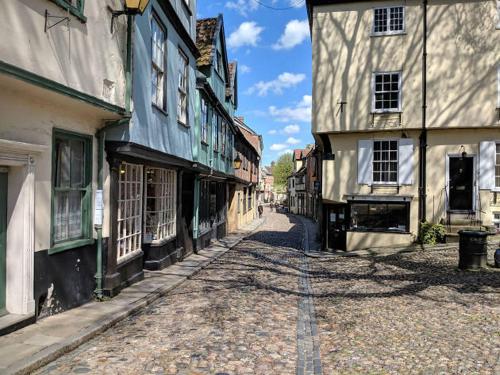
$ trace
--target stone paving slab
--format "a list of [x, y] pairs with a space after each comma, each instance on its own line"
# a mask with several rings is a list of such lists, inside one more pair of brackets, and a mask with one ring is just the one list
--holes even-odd
[[55, 359], [94, 337], [120, 321], [144, 308], [182, 283], [239, 243], [246, 236], [254, 232], [265, 220], [260, 219], [247, 226], [237, 233], [230, 234], [225, 240], [188, 257], [182, 262], [178, 263], [163, 270], [154, 272], [146, 271], [144, 280], [124, 289], [117, 297], [105, 302], [91, 302], [77, 308], [41, 320], [35, 324], [31, 325], [7, 335], [0, 337], [0, 374], [24, 374], [32, 371]]

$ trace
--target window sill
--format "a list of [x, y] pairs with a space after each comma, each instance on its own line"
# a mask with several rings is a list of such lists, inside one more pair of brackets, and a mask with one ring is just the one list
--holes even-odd
[[157, 111], [164, 115], [164, 116], [168, 117], [168, 113], [163, 109], [157, 105], [153, 103], [152, 104], [152, 108]]
[[403, 112], [403, 111], [398, 109], [396, 110], [373, 110], [369, 113], [372, 115], [380, 115], [397, 114], [402, 114]]
[[400, 36], [405, 35], [407, 34], [405, 30], [396, 32], [391, 32], [373, 33], [373, 31], [370, 35], [370, 37], [374, 37], [374, 38], [378, 37], [395, 36]]
[[190, 125], [186, 123], [185, 123], [178, 119], [177, 121], [178, 125], [180, 125], [186, 128], [190, 128]]
[[74, 240], [58, 244], [56, 244], [51, 248], [48, 250], [48, 254], [50, 255], [62, 252], [68, 250], [72, 249], [89, 245], [93, 245], [96, 241], [93, 239], [80, 239], [78, 240]]
[[173, 240], [176, 238], [176, 235], [175, 235], [159, 240], [155, 240], [149, 243], [150, 247], [160, 247]]
[[202, 140], [200, 141], [203, 146], [207, 146], [208, 147], [209, 146], [208, 142]]
[[386, 230], [376, 229], [350, 229], [345, 232], [364, 233], [380, 233], [395, 234], [410, 235], [411, 233], [407, 231]]
[[87, 22], [87, 18], [83, 13], [83, 12], [68, 4], [65, 1], [61, 0], [50, 0], [54, 3], [66, 11], [67, 11], [80, 20], [80, 22], [85, 23]]

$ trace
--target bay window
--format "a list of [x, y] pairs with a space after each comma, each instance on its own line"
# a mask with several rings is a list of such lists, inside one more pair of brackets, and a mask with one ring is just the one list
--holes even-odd
[[91, 221], [90, 217], [92, 188], [91, 189], [92, 159], [92, 137], [56, 130], [54, 133], [53, 170], [52, 193], [53, 197], [52, 238], [52, 244], [57, 245], [63, 242], [91, 238]]
[[141, 250], [142, 230], [142, 215], [143, 193], [143, 166], [134, 164], [122, 163], [119, 169], [119, 183], [117, 207], [118, 208], [117, 219], [117, 261], [121, 262], [129, 258]]
[[159, 168], [152, 168], [148, 167], [146, 170], [146, 186], [145, 209], [144, 238], [144, 242], [148, 242], [155, 243], [165, 241], [176, 236], [176, 171]]
[[350, 210], [351, 222], [350, 226], [352, 230], [365, 231], [407, 232], [409, 231], [409, 203], [403, 202], [350, 202]]

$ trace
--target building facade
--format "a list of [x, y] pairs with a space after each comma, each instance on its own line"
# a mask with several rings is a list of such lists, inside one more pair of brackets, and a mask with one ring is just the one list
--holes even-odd
[[[127, 60], [127, 23], [125, 18], [116, 18], [114, 32], [110, 34], [110, 23], [102, 21], [102, 15], [119, 5], [115, 0], [76, 2], [62, 1], [8, 1], [3, 3], [0, 15], [0, 111], [2, 115], [0, 128], [0, 332], [5, 332], [41, 317], [53, 314], [79, 305], [92, 299], [96, 286], [96, 273], [99, 269], [97, 250], [101, 245], [101, 238], [110, 236], [110, 190], [102, 189], [110, 183], [109, 170], [102, 161], [101, 133], [110, 121], [118, 121], [125, 117], [128, 108], [126, 68], [123, 62]], [[2, 323], [4, 317], [11, 322], [6, 325]]]
[[327, 238], [325, 248], [346, 250], [382, 246], [409, 245], [417, 238], [420, 222], [444, 223], [450, 233], [465, 225], [469, 227], [491, 226], [499, 215], [500, 208], [497, 191], [500, 184], [498, 163], [500, 131], [500, 96], [499, 91], [500, 69], [500, 19], [498, 1], [446, 1], [437, 3], [424, 1], [378, 1], [370, 2], [309, 0], [307, 4], [312, 34], [313, 52], [313, 133], [324, 154], [322, 169], [322, 193], [325, 220], [323, 224]]
[[235, 176], [234, 180], [229, 187], [229, 211], [228, 215], [229, 231], [234, 231], [241, 228], [245, 225], [250, 223], [258, 217], [258, 210], [257, 190], [259, 183], [259, 174], [262, 145], [262, 137], [256, 133], [246, 125], [243, 119], [237, 117], [234, 121], [236, 126], [235, 145], [235, 158], [242, 161], [239, 169], [235, 169]]
[[219, 239], [225, 236], [228, 230], [227, 218], [229, 187], [228, 182], [234, 175], [233, 163], [234, 157], [234, 138], [236, 131], [233, 119], [234, 113], [237, 107], [237, 75], [236, 64], [229, 64], [226, 49], [223, 16], [197, 20], [197, 32], [196, 43], [201, 55], [197, 60], [197, 68], [195, 105], [198, 107], [193, 145], [194, 160], [202, 171], [196, 175], [195, 181], [193, 238], [197, 249], [205, 247], [214, 239]]
[[106, 131], [106, 157], [110, 167], [111, 225], [105, 260], [103, 289], [105, 294], [113, 296], [126, 286], [143, 278], [143, 269], [160, 270], [193, 252], [192, 231], [194, 185], [196, 170], [194, 166], [192, 143], [195, 124], [195, 105], [196, 60], [199, 55], [195, 42], [196, 34], [196, 2], [152, 0], [142, 16], [135, 17], [133, 32], [133, 80], [131, 115], [130, 120], [122, 122]]

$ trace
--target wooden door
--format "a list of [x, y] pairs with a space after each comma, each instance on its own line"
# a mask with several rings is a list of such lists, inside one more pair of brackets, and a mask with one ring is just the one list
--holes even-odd
[[332, 206], [327, 209], [327, 222], [328, 244], [328, 248], [334, 250], [346, 250], [346, 241], [347, 217], [347, 205], [335, 205], [337, 206]]
[[473, 157], [450, 157], [449, 162], [449, 209], [453, 211], [473, 211], [473, 202], [474, 188], [473, 184], [474, 180], [473, 173], [474, 170], [473, 165]]

